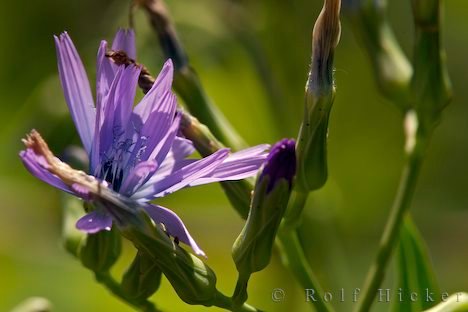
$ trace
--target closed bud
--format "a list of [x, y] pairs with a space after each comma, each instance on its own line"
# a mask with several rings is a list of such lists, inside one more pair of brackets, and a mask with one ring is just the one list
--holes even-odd
[[343, 9], [350, 19], [353, 30], [357, 38], [361, 41], [372, 64], [375, 80], [383, 96], [389, 99], [395, 104], [405, 113], [409, 108], [409, 89], [412, 72], [412, 68], [410, 63], [399, 44], [387, 16], [387, 0], [343, 0]]
[[32, 297], [27, 299], [23, 302], [11, 310], [10, 312], [48, 312], [52, 311], [52, 305], [47, 299], [39, 297]]
[[129, 298], [136, 301], [144, 301], [157, 291], [160, 285], [162, 273], [161, 269], [156, 264], [151, 257], [149, 257], [145, 252], [138, 251], [133, 261], [123, 276], [121, 284], [122, 289]]
[[339, 18], [340, 10], [340, 0], [326, 0], [314, 28], [312, 44], [312, 54], [311, 67], [306, 87], [306, 94], [304, 110], [304, 117], [299, 134], [298, 151], [298, 168], [297, 179], [298, 187], [304, 191], [308, 191], [320, 188], [325, 182], [327, 178], [326, 146], [326, 142], [328, 130], [328, 121], [335, 94], [335, 89], [333, 77], [333, 65], [334, 53], [340, 37], [340, 22]]
[[413, 54], [414, 74], [412, 78], [411, 85], [413, 93], [412, 102], [418, 116], [420, 127], [420, 131], [426, 132], [430, 132], [439, 121], [443, 110], [449, 103], [452, 98], [452, 91], [446, 63], [446, 56], [442, 43], [441, 18], [442, 20], [441, 7], [442, 4], [441, 0], [412, 0], [413, 12], [415, 27], [415, 42]]
[[[86, 234], [76, 228], [76, 223], [83, 213], [83, 201], [73, 196], [66, 194], [61, 194], [62, 218], [62, 241], [63, 245], [68, 252], [77, 258], [79, 253], [81, 242], [86, 239]], [[89, 164], [87, 155], [84, 149], [76, 146], [70, 146], [64, 150], [60, 158], [74, 168], [81, 170], [86, 170]]]
[[108, 272], [109, 270], [115, 263], [119, 257], [121, 252], [121, 237], [116, 227], [112, 227], [109, 231], [105, 230], [94, 234], [88, 234], [81, 244], [79, 255], [83, 266], [95, 272], [102, 273]]
[[155, 224], [143, 210], [138, 203], [111, 195], [109, 196], [104, 191], [98, 200], [112, 216], [122, 235], [131, 241], [139, 251], [146, 254], [161, 271], [168, 280], [181, 299], [188, 304], [211, 306], [215, 301], [219, 299], [219, 293], [216, 288], [216, 278], [215, 274], [203, 261], [179, 247], [177, 242], [173, 241], [169, 235], [164, 231], [164, 226], [160, 224]]
[[250, 212], [244, 227], [233, 245], [232, 255], [239, 273], [239, 279], [234, 296], [236, 303], [240, 304], [246, 301], [246, 292], [247, 282], [251, 274], [265, 268], [270, 261], [274, 241], [281, 221], [286, 210], [291, 191], [292, 183], [296, 169], [295, 140], [284, 139], [274, 145], [257, 180], [254, 191]]
[[78, 257], [82, 241], [86, 239], [86, 234], [76, 228], [76, 223], [78, 219], [82, 216], [83, 212], [83, 201], [73, 196], [66, 194], [61, 194], [62, 218], [62, 243], [66, 250], [71, 254], [76, 257]]

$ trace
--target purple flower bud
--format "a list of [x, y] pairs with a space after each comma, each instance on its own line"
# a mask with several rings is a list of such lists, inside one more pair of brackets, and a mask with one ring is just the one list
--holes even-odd
[[270, 176], [270, 180], [267, 187], [267, 192], [269, 192], [273, 189], [275, 185], [280, 179], [284, 179], [288, 181], [291, 188], [293, 178], [294, 178], [296, 171], [296, 161], [295, 144], [295, 140], [291, 139], [282, 139], [275, 144], [271, 149], [270, 153], [267, 157], [263, 170], [261, 174], [260, 179], [262, 179], [266, 176]]

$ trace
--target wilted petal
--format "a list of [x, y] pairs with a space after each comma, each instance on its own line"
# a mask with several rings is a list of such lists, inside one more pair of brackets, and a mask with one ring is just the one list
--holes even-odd
[[91, 199], [91, 195], [89, 191], [85, 186], [75, 183], [71, 185], [71, 188], [75, 194], [85, 200], [89, 200]]
[[202, 177], [210, 174], [218, 166], [223, 162], [228, 155], [230, 149], [221, 149], [209, 156], [191, 163], [189, 165], [185, 166], [159, 181], [156, 181], [151, 187], [145, 188], [131, 196], [136, 199], [141, 199], [148, 200], [159, 197], [162, 197], [190, 185], [194, 181]]
[[35, 154], [33, 150], [29, 148], [20, 152], [20, 157], [24, 165], [30, 173], [39, 179], [61, 190], [71, 194], [76, 195], [71, 189], [56, 176], [51, 173], [47, 170], [47, 165], [45, 159], [41, 156]]
[[91, 150], [95, 123], [95, 114], [94, 103], [88, 79], [84, 67], [78, 54], [70, 38], [67, 33], [62, 33], [60, 37], [54, 36], [56, 45], [59, 73], [65, 98], [73, 120], [84, 147], [89, 154]]
[[112, 45], [112, 50], [117, 51], [124, 51], [131, 59], [135, 60], [136, 58], [136, 51], [135, 34], [133, 30], [134, 29], [119, 29], [114, 38]]
[[112, 219], [109, 215], [103, 212], [96, 210], [87, 214], [78, 220], [76, 224], [76, 228], [87, 233], [92, 234], [104, 230], [110, 231], [112, 226]]
[[172, 211], [168, 209], [158, 205], [146, 204], [144, 207], [148, 214], [157, 224], [162, 223], [170, 236], [176, 237], [180, 241], [190, 246], [193, 250], [196, 255], [205, 256], [205, 254], [197, 244], [188, 231], [181, 219]]

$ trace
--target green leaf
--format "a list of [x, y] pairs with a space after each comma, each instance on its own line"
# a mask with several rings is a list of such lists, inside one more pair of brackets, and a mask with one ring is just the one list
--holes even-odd
[[[425, 310], [430, 308], [439, 302], [441, 297], [427, 248], [419, 232], [409, 215], [405, 220], [400, 233], [400, 243], [398, 249], [398, 254], [397, 271], [398, 277], [393, 304], [392, 311], [405, 312], [415, 312]], [[411, 299], [411, 294], [413, 293], [418, 294]]]

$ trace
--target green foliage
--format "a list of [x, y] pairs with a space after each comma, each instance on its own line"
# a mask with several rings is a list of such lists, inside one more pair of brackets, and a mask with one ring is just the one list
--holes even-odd
[[[400, 241], [398, 249], [397, 264], [398, 281], [394, 290], [396, 292], [401, 290], [401, 296], [395, 295], [392, 310], [396, 312], [417, 312], [428, 309], [436, 304], [440, 301], [441, 296], [427, 248], [415, 225], [409, 216], [405, 220], [400, 233]], [[417, 300], [411, 300], [411, 293], [417, 293]]]

